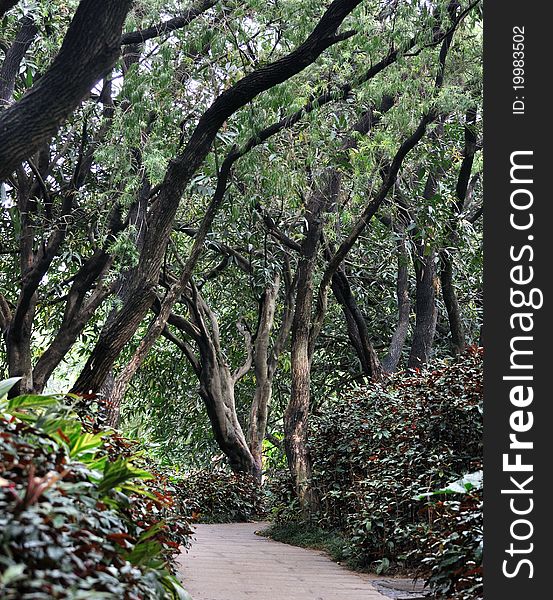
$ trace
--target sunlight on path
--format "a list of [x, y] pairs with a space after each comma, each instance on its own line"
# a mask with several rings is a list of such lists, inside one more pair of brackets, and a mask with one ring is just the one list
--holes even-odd
[[336, 564], [321, 553], [275, 542], [254, 533], [267, 525], [262, 523], [246, 523], [242, 524], [200, 525], [196, 527], [196, 539], [189, 553], [181, 555], [179, 559], [179, 572], [186, 588], [195, 600], [382, 600], [386, 598], [373, 587], [370, 576], [353, 573]]

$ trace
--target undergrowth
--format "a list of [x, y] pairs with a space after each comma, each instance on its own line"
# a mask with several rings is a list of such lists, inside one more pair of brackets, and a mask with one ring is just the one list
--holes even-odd
[[0, 597], [5, 600], [31, 599], [36, 600], [68, 599], [75, 600], [121, 599], [126, 600], [182, 599], [189, 598], [173, 574], [173, 558], [188, 543], [191, 532], [169, 475], [159, 472], [139, 451], [136, 443], [121, 437], [112, 431], [94, 431], [79, 419], [67, 403], [68, 397], [26, 395], [8, 400], [6, 394], [14, 381], [0, 382]]

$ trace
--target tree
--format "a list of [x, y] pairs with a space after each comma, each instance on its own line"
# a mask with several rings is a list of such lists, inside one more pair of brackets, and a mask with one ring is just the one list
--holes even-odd
[[[370, 3], [336, 0], [323, 9], [315, 3], [268, 3], [198, 0], [184, 7], [178, 2], [100, 3], [0, 4], [5, 15], [0, 26], [0, 190], [2, 206], [0, 221], [0, 317], [4, 346], [0, 355], [5, 374], [23, 377], [15, 393], [71, 388], [83, 397], [82, 410], [92, 411], [96, 401], [113, 427], [138, 427], [146, 439], [165, 443], [154, 451], [187, 464], [206, 464], [219, 447], [232, 469], [262, 477], [267, 438], [284, 449], [305, 516], [317, 509], [318, 497], [310, 485], [309, 415], [326, 407], [340, 387], [365, 378], [376, 381], [408, 364], [422, 369], [433, 354], [456, 353], [476, 338], [480, 318], [481, 252], [480, 75], [475, 58], [480, 48], [478, 2], [388, 3], [385, 11]], [[54, 110], [43, 109], [54, 98]]]

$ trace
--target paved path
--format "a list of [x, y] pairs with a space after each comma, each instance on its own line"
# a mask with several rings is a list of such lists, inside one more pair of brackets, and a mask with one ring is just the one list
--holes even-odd
[[179, 558], [179, 571], [185, 587], [194, 600], [390, 600], [373, 587], [370, 576], [351, 572], [333, 562], [322, 553], [279, 543], [254, 534], [261, 529], [267, 525], [262, 523], [246, 523], [244, 524], [198, 525], [196, 529], [196, 541], [189, 552]]

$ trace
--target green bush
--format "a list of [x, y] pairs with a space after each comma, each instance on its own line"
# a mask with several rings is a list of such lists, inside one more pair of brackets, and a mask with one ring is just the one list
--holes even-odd
[[[446, 490], [439, 490], [431, 494], [429, 499], [431, 508], [434, 509], [435, 519], [441, 526], [436, 526], [424, 542], [424, 551], [425, 557], [422, 562], [425, 568], [430, 569], [430, 576], [427, 581], [438, 597], [453, 597], [463, 600], [476, 600], [482, 598], [483, 590], [482, 563], [483, 541], [483, 525], [482, 470], [447, 486]], [[435, 501], [435, 498], [445, 495], [455, 499]]]
[[266, 516], [265, 497], [264, 490], [254, 478], [244, 474], [240, 475], [228, 472], [222, 469], [214, 468], [210, 470], [201, 470], [193, 473], [182, 479], [179, 485], [179, 493], [186, 501], [190, 518], [206, 523], [217, 523], [242, 522], [259, 520]]
[[171, 560], [181, 546], [188, 543], [190, 529], [180, 514], [169, 480], [165, 475], [142, 469], [144, 460], [137, 454], [135, 444], [115, 435], [87, 430], [61, 398], [52, 396], [21, 396], [8, 401], [5, 394], [10, 384], [0, 384], [0, 597], [10, 600], [29, 598], [40, 600], [64, 598], [83, 599], [117, 598], [133, 600], [189, 597], [171, 573]]
[[[428, 371], [400, 373], [379, 384], [356, 386], [330, 402], [312, 420], [310, 448], [314, 464], [313, 483], [322, 497], [319, 525], [330, 531], [342, 531], [347, 540], [346, 556], [354, 566], [383, 572], [390, 570], [418, 571], [438, 593], [446, 593], [457, 598], [477, 598], [481, 585], [481, 490], [462, 495], [461, 500], [446, 493], [434, 493], [463, 475], [480, 470], [482, 462], [482, 350], [473, 348], [452, 364], [443, 363]], [[299, 517], [293, 506], [286, 508], [291, 489], [286, 477], [282, 477], [273, 484], [274, 512], [280, 524]]]

